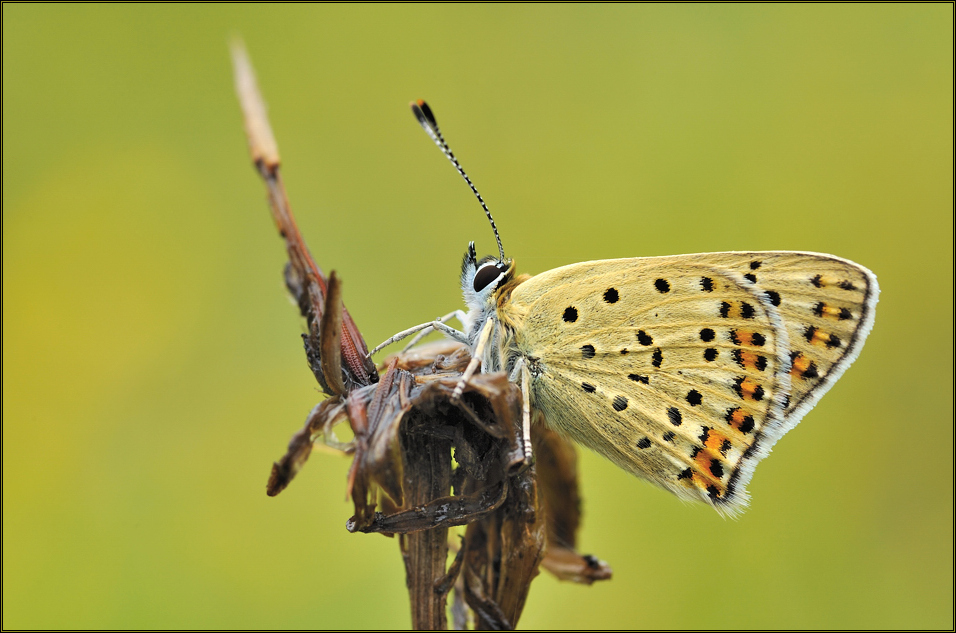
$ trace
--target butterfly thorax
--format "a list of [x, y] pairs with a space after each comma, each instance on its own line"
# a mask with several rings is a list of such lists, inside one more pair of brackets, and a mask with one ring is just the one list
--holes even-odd
[[521, 284], [532, 278], [527, 274], [522, 274], [513, 277], [507, 280], [498, 287], [493, 296], [494, 308], [499, 322], [502, 327], [513, 328], [518, 324], [523, 315], [524, 310], [515, 310], [510, 302], [513, 291]]

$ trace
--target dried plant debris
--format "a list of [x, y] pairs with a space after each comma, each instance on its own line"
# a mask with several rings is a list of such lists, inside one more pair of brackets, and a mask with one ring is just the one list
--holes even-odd
[[[323, 390], [330, 395], [343, 395], [345, 390], [358, 386], [366, 386], [377, 381], [377, 372], [368, 355], [368, 349], [356, 325], [339, 297], [328, 297], [329, 280], [315, 262], [298, 229], [279, 170], [280, 160], [277, 146], [266, 113], [266, 109], [250, 62], [242, 44], [237, 41], [231, 45], [236, 88], [243, 114], [251, 156], [255, 167], [265, 182], [274, 221], [285, 242], [289, 260], [285, 270], [286, 285], [296, 300], [302, 314], [306, 319], [309, 333], [303, 336], [310, 366]], [[330, 342], [338, 340], [340, 354], [326, 354], [324, 364], [319, 333], [327, 303], [341, 305], [341, 316], [336, 309], [332, 318], [336, 331]], [[330, 371], [341, 366], [341, 379]]]
[[[346, 524], [348, 531], [397, 535], [405, 565], [414, 629], [447, 629], [448, 594], [455, 588], [451, 611], [455, 628], [510, 629], [518, 623], [532, 581], [541, 565], [559, 578], [586, 584], [611, 577], [610, 567], [595, 558], [578, 554], [574, 548], [581, 515], [574, 447], [536, 419], [532, 429], [536, 462], [529, 466], [521, 442], [521, 392], [503, 373], [476, 374], [468, 380], [461, 398], [452, 396], [471, 358], [466, 346], [450, 340], [421, 345], [388, 359], [380, 369], [370, 361], [364, 338], [342, 302], [341, 284], [334, 271], [327, 278], [312, 257], [295, 223], [279, 170], [279, 155], [251, 67], [241, 43], [232, 45], [236, 84], [254, 165], [266, 184], [274, 220], [286, 244], [289, 259], [284, 278], [308, 325], [303, 340], [309, 367], [328, 398], [312, 408], [302, 429], [291, 438], [286, 454], [273, 465], [266, 491], [272, 497], [287, 487], [306, 462], [316, 441], [353, 455], [346, 488], [355, 507]], [[449, 564], [449, 527], [467, 525], [453, 561]], [[336, 437], [336, 426], [348, 422], [353, 437], [345, 443]]]

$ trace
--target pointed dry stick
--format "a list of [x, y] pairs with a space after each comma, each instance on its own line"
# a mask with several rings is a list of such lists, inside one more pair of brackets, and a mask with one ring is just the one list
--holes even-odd
[[[321, 319], [324, 313], [323, 306], [328, 288], [327, 279], [312, 257], [297, 227], [279, 171], [280, 161], [278, 150], [267, 116], [265, 104], [261, 96], [250, 61], [241, 42], [236, 40], [231, 45], [236, 90], [243, 111], [245, 127], [252, 159], [258, 171], [266, 183], [274, 220], [281, 235], [286, 241], [290, 263], [305, 283], [314, 282], [317, 287], [312, 302], [316, 317]], [[367, 385], [377, 381], [377, 374], [362, 336], [343, 304], [341, 317], [345, 334], [341, 338], [340, 353], [352, 380], [358, 385]]]

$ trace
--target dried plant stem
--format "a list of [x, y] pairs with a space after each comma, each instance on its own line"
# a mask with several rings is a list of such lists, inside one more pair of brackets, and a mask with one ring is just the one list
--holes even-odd
[[[448, 527], [439, 527], [402, 535], [401, 544], [405, 561], [407, 582], [411, 607], [412, 628], [419, 630], [442, 630], [447, 628], [446, 613], [446, 602], [447, 590], [441, 592], [440, 587], [445, 576], [448, 551]], [[449, 494], [451, 483], [451, 442], [424, 435], [414, 434], [403, 434], [403, 451], [406, 461], [404, 486], [407, 504], [413, 508]]]
[[[321, 440], [354, 455], [346, 486], [356, 511], [347, 523], [349, 531], [399, 535], [414, 630], [447, 629], [446, 604], [449, 591], [455, 587], [454, 625], [464, 627], [470, 609], [476, 629], [508, 629], [517, 625], [533, 579], [542, 565], [560, 578], [586, 584], [611, 577], [609, 566], [595, 558], [578, 554], [574, 548], [580, 513], [574, 448], [536, 419], [534, 439], [538, 465], [527, 466], [523, 447], [521, 391], [504, 373], [476, 374], [467, 379], [463, 393], [456, 390], [471, 359], [467, 346], [454, 342], [426, 344], [391, 358], [380, 375], [368, 356], [364, 339], [342, 302], [340, 282], [333, 271], [328, 279], [314, 261], [297, 227], [279, 171], [279, 154], [249, 60], [240, 42], [232, 45], [237, 93], [242, 106], [252, 161], [266, 185], [272, 214], [289, 256], [284, 279], [309, 327], [303, 336], [308, 365], [329, 398], [312, 409], [303, 428], [292, 437], [285, 456], [273, 465], [266, 492], [272, 497], [282, 491], [306, 462], [316, 441]], [[452, 564], [447, 566], [449, 527], [467, 525], [462, 545]], [[355, 438], [346, 445], [335, 440], [334, 426], [348, 420]]]

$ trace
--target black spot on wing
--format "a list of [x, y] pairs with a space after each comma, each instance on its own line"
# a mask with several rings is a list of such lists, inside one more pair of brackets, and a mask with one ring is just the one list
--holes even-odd
[[742, 376], [734, 381], [734, 391], [739, 399], [744, 397], [744, 390], [742, 386], [745, 379], [746, 378]]
[[703, 355], [706, 361], [713, 362], [718, 356], [718, 350], [714, 348], [708, 348], [704, 351]]
[[590, 359], [594, 357], [596, 352], [594, 346], [590, 344], [586, 344], [580, 348], [582, 352], [583, 359]]
[[613, 409], [619, 412], [626, 409], [628, 405], [628, 401], [626, 397], [619, 395], [614, 398], [612, 405]]
[[642, 439], [637, 442], [637, 447], [640, 449], [646, 449], [650, 447], [651, 446], [651, 442], [647, 437], [643, 437]]
[[648, 384], [649, 380], [648, 376], [645, 376], [631, 373], [627, 376], [631, 380], [639, 383]]
[[669, 431], [663, 434], [662, 438], [663, 440], [669, 442], [673, 442], [674, 436], [675, 438], [675, 433], [671, 431]]
[[710, 465], [710, 470], [713, 475], [719, 479], [724, 475], [723, 468], [721, 462], [717, 459], [712, 459]]
[[661, 348], [656, 348], [652, 356], [652, 365], [657, 368], [661, 367], [663, 360], [663, 356]]
[[720, 303], [720, 309], [719, 313], [722, 318], [728, 318], [731, 306], [728, 302], [725, 301]]
[[700, 331], [699, 337], [702, 341], [707, 342], [714, 340], [715, 336], [714, 330], [710, 328], [705, 328]]
[[817, 274], [809, 280], [816, 288], [820, 288], [824, 287], [824, 283], [823, 283], [821, 274]]
[[576, 321], [578, 317], [578, 312], [576, 308], [572, 306], [568, 306], [565, 310], [562, 317], [565, 322], [572, 323]]
[[596, 387], [586, 382], [583, 382], [581, 386], [584, 391], [588, 393], [593, 393], [596, 391]]
[[677, 477], [678, 480], [688, 479], [692, 477], [692, 472], [690, 468], [686, 468], [678, 474]]
[[619, 299], [619, 295], [617, 290], [613, 287], [608, 289], [604, 292], [603, 299], [608, 303], [616, 303]]
[[667, 412], [669, 420], [674, 426], [680, 426], [682, 423], [682, 416], [680, 411], [675, 407], [670, 407]]
[[847, 320], [852, 318], [852, 312], [847, 308], [841, 308], [838, 318], [841, 320]]
[[842, 280], [838, 285], [841, 289], [849, 291], [856, 290], [856, 288], [854, 284], [848, 280]]
[[686, 398], [687, 402], [694, 406], [699, 406], [702, 402], [702, 396], [697, 390], [693, 389], [688, 392]]
[[750, 319], [754, 318], [755, 314], [755, 310], [753, 306], [746, 302], [741, 302], [741, 317], [745, 319]]
[[714, 289], [713, 280], [708, 277], [702, 277], [700, 281], [700, 286], [701, 284], [702, 291], [708, 292], [712, 292]]
[[804, 337], [809, 343], [813, 338], [816, 332], [817, 328], [813, 326], [808, 326], [804, 331]]
[[766, 341], [765, 337], [762, 334], [754, 332], [751, 338], [751, 341], [754, 346], [763, 346]]
[[826, 343], [827, 348], [841, 347], [842, 343], [841, 339], [835, 334], [831, 334]]
[[757, 260], [753, 261], [751, 261], [749, 266], [751, 270], [755, 270], [759, 269], [762, 263], [761, 261]]
[[781, 302], [781, 298], [778, 292], [770, 290], [765, 291], [765, 295], [769, 300], [774, 307], [779, 306]]
[[824, 302], [817, 302], [813, 308], [813, 312], [818, 318], [823, 316], [826, 305]]
[[638, 330], [637, 337], [640, 344], [646, 346], [650, 346], [653, 342], [653, 338], [647, 334], [644, 330]]
[[746, 367], [745, 366], [742, 359], [742, 353], [740, 349], [735, 349], [730, 353], [735, 363], [742, 368]]
[[732, 407], [727, 410], [724, 419], [728, 424], [733, 425], [736, 419], [740, 420], [738, 428], [741, 432], [746, 434], [753, 430], [754, 426], [753, 416], [744, 414], [739, 407]]
[[667, 280], [662, 278], [658, 278], [654, 283], [656, 289], [661, 293], [667, 293], [670, 289], [670, 285]]
[[751, 282], [752, 283], [756, 283], [757, 281], [757, 276], [752, 273], [748, 273], [744, 275], [744, 278]]

